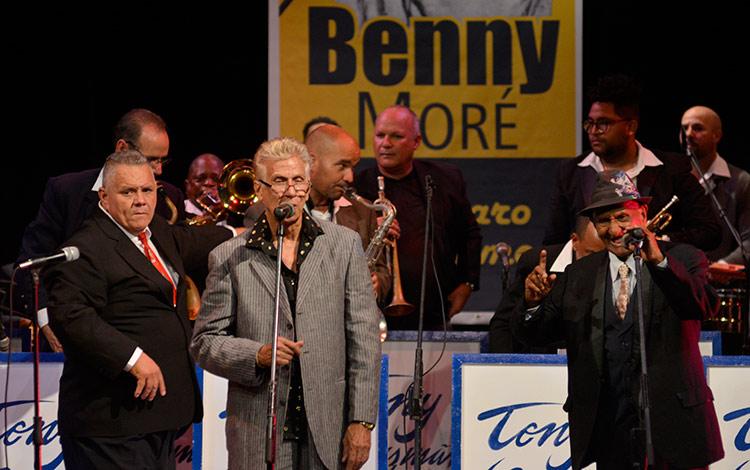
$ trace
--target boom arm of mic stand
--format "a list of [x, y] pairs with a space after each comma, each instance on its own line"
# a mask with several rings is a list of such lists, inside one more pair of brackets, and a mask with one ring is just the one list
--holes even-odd
[[266, 461], [269, 468], [273, 468], [275, 462], [276, 406], [276, 393], [277, 351], [279, 331], [280, 298], [282, 258], [283, 248], [284, 224], [279, 222], [277, 232], [277, 257], [276, 278], [275, 295], [274, 322], [270, 371], [269, 392], [266, 441]]

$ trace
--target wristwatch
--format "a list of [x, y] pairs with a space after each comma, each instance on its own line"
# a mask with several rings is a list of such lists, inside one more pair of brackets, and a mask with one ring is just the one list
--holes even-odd
[[375, 425], [372, 423], [367, 422], [363, 421], [355, 421], [353, 422], [361, 425], [366, 428], [366, 429], [371, 431], [374, 427]]

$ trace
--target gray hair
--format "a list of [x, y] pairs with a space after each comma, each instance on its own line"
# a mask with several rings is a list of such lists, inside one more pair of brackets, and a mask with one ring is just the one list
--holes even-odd
[[125, 151], [116, 152], [109, 155], [106, 160], [102, 170], [103, 176], [103, 180], [102, 184], [106, 188], [109, 184], [117, 166], [122, 165], [149, 165], [148, 160], [140, 152], [133, 150], [123, 150]]
[[305, 145], [293, 138], [284, 137], [272, 139], [261, 144], [255, 154], [253, 161], [253, 169], [257, 178], [262, 179], [266, 178], [266, 165], [271, 161], [278, 161], [296, 157], [300, 158], [305, 165], [305, 174], [308, 179], [312, 163], [312, 159]]

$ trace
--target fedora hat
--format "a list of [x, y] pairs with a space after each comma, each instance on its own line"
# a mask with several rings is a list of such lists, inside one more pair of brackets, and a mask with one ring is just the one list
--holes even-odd
[[636, 201], [641, 204], [647, 204], [651, 201], [651, 197], [642, 197], [639, 192], [636, 186], [624, 170], [605, 170], [598, 173], [596, 183], [591, 195], [588, 206], [579, 212], [579, 215], [588, 216], [596, 209], [617, 205], [629, 201]]

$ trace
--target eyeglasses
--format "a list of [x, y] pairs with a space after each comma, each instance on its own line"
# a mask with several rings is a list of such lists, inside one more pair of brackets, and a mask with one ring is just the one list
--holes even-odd
[[[144, 156], [150, 165], [154, 166], [158, 164], [164, 166], [171, 162], [172, 158], [167, 156], [163, 157], [149, 156]], [[127, 143], [131, 150], [140, 151], [140, 149], [136, 145], [131, 142], [126, 140], [125, 142]]]
[[584, 130], [588, 133], [593, 133], [596, 131], [599, 133], [603, 134], [608, 132], [611, 126], [618, 124], [622, 122], [631, 122], [627, 119], [612, 120], [604, 118], [595, 120], [589, 119], [583, 121], [582, 124]]
[[270, 188], [278, 194], [284, 194], [290, 186], [293, 187], [294, 191], [299, 194], [306, 192], [310, 185], [309, 181], [298, 178], [290, 179], [278, 178], [274, 180], [272, 184], [260, 179], [257, 179], [258, 182]]
[[603, 217], [605, 216], [595, 218], [594, 223], [596, 229], [599, 230], [609, 229], [613, 221], [614, 222], [621, 227], [626, 227], [630, 224], [631, 220], [631, 215], [625, 212], [623, 213], [615, 214], [608, 217]]

